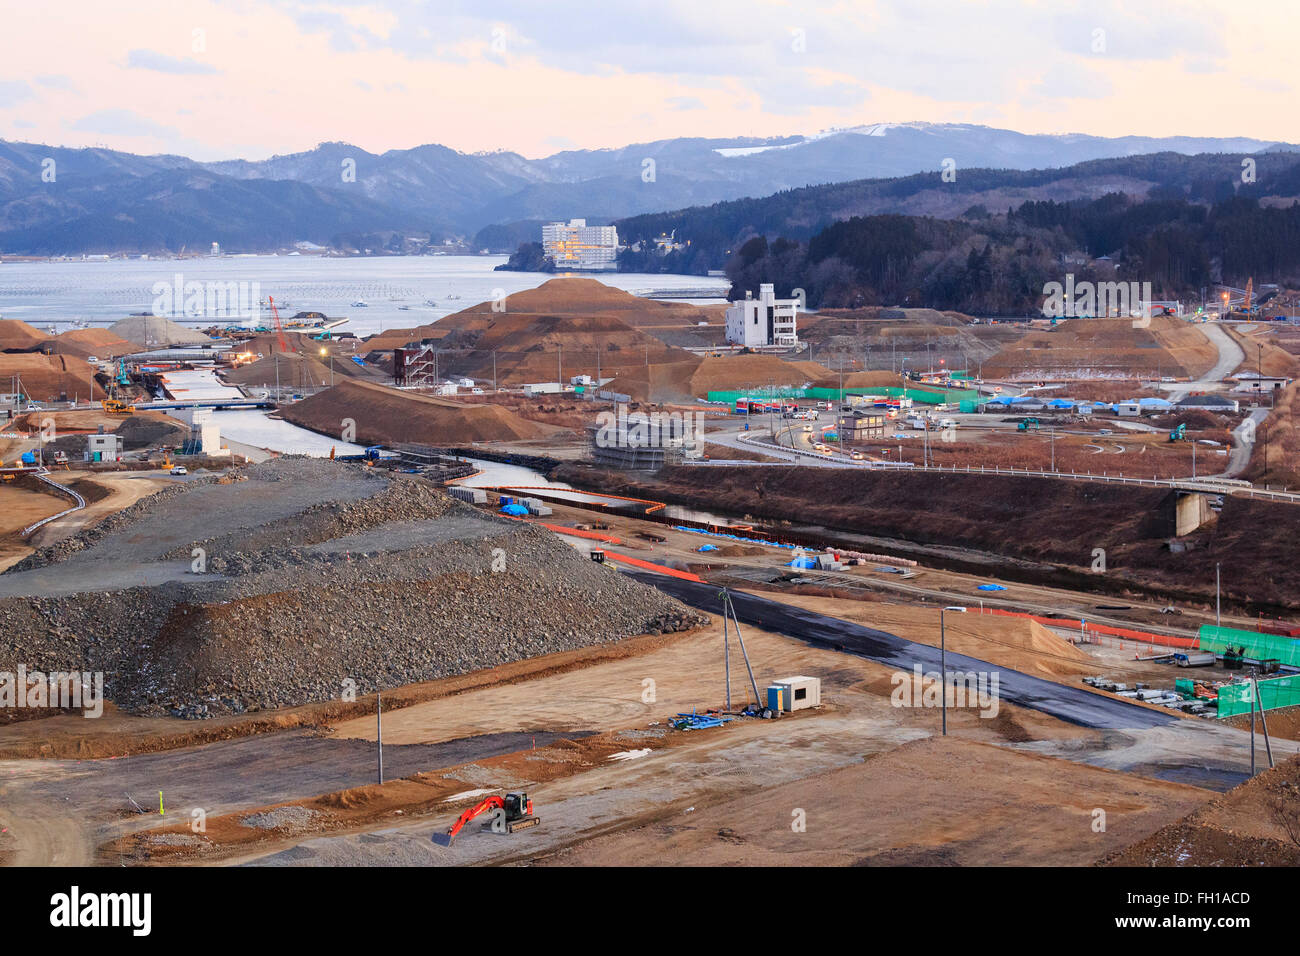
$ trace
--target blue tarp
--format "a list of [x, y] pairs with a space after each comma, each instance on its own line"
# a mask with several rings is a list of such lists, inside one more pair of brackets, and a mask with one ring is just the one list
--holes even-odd
[[801, 557], [793, 559], [790, 563], [789, 561], [786, 566], [794, 567], [802, 569], [816, 569], [817, 563], [815, 559], [808, 557]]
[[1005, 591], [1006, 587], [995, 584], [984, 584], [979, 586], [978, 585], [978, 590], [985, 591]]
[[525, 516], [529, 514], [528, 509], [524, 506], [516, 504], [507, 504], [500, 509], [501, 513], [514, 516]]
[[714, 545], [710, 544], [705, 544], [696, 549], [699, 552], [708, 552], [717, 551], [718, 547]]

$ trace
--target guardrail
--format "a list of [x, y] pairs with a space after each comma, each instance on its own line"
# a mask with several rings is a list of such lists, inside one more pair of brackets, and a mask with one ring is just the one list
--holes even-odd
[[76, 502], [73, 507], [40, 520], [24, 529], [20, 533], [20, 537], [26, 537], [44, 525], [57, 519], [85, 508], [86, 504], [85, 499], [76, 491], [55, 481], [44, 472], [37, 472], [34, 476], [39, 480], [72, 498]]

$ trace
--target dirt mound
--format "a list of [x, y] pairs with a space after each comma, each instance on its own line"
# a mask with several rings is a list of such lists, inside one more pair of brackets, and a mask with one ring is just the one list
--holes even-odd
[[1015, 379], [1052, 378], [1098, 378], [1156, 375], [1195, 379], [1212, 368], [1217, 358], [1217, 350], [1202, 331], [1182, 320], [1168, 317], [1154, 317], [1146, 327], [1134, 327], [1135, 320], [1128, 318], [1072, 319], [1051, 330], [1033, 330], [982, 363], [985, 378]]
[[[650, 587], [593, 563], [545, 530], [477, 510], [452, 499], [427, 480], [329, 461], [284, 458], [243, 469], [241, 482], [199, 479], [137, 503], [95, 528], [0, 574], [0, 627], [11, 637], [0, 651], [0, 671], [67, 669], [69, 659], [104, 676], [105, 696], [125, 712], [198, 718], [337, 699], [350, 688], [358, 694], [461, 674], [546, 654], [619, 641], [634, 634], [675, 632], [696, 626], [701, 617]], [[198, 546], [209, 556], [206, 572], [192, 572], [188, 558]]]
[[75, 329], [47, 339], [41, 345], [41, 350], [49, 353], [70, 355], [85, 359], [93, 356], [101, 360], [105, 360], [139, 351], [139, 346], [114, 334], [107, 329]]
[[22, 351], [34, 348], [38, 346], [50, 336], [20, 320], [10, 319], [0, 319], [0, 351], [6, 351], [11, 350]]
[[[580, 373], [608, 380], [649, 364], [698, 363], [698, 358], [688, 351], [668, 346], [653, 336], [631, 326], [615, 315], [546, 315], [486, 312], [461, 314], [445, 318], [432, 327], [432, 339], [440, 350], [439, 369], [444, 376], [469, 378], [508, 385], [555, 381], [559, 374], [567, 379]], [[378, 350], [399, 347], [414, 341], [405, 334], [389, 334], [365, 343], [372, 358]]]
[[1183, 819], [1107, 858], [1105, 864], [1122, 866], [1300, 866], [1300, 757], [1293, 757], [1220, 796], [1215, 797]]
[[314, 356], [295, 353], [278, 353], [228, 371], [222, 377], [227, 384], [268, 387], [278, 384], [285, 387], [298, 388], [323, 387], [351, 375], [348, 369], [357, 367], [348, 360], [336, 358], [332, 371], [327, 361], [323, 362]]
[[21, 378], [22, 391], [34, 402], [58, 401], [64, 396], [71, 399], [74, 395], [84, 400], [89, 392], [95, 401], [104, 398], [105, 394], [97, 383], [92, 387], [93, 368], [82, 359], [69, 355], [47, 355], [36, 353], [0, 353], [0, 382], [8, 382], [15, 376]]
[[324, 434], [338, 435], [344, 420], [350, 419], [356, 422], [356, 440], [365, 443], [410, 442], [437, 445], [540, 438], [566, 432], [560, 428], [526, 420], [504, 408], [489, 404], [464, 404], [446, 399], [403, 392], [370, 383], [346, 381], [282, 410], [284, 420]]
[[625, 375], [620, 375], [607, 387], [613, 391], [627, 394], [637, 401], [667, 402], [706, 398], [710, 391], [755, 390], [756, 397], [772, 386], [800, 387], [825, 376], [827, 372], [823, 366], [809, 361], [787, 361], [780, 356], [763, 354], [693, 357], [685, 362], [634, 367]]
[[[577, 315], [586, 314], [612, 314], [635, 327], [681, 325], [717, 319], [726, 306], [701, 306], [642, 298], [605, 284], [594, 278], [561, 277], [549, 280], [538, 287], [511, 294], [505, 300], [506, 312]], [[491, 312], [493, 303], [484, 301], [448, 318], [473, 313]]]
[[177, 346], [210, 344], [212, 340], [202, 333], [185, 327], [162, 316], [129, 316], [112, 325], [108, 331], [120, 338], [135, 344], [142, 349], [151, 349]]

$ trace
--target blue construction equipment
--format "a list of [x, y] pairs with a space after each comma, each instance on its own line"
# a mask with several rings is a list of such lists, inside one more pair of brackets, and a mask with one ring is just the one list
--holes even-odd
[[1186, 440], [1186, 424], [1184, 423], [1179, 425], [1169, 433], [1168, 442], [1178, 442]]

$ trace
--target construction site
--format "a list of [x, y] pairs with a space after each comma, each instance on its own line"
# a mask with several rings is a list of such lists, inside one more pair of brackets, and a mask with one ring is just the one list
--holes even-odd
[[0, 705], [0, 865], [108, 866], [574, 865], [1297, 865], [1300, 855], [1300, 594], [1290, 554], [1300, 496], [1285, 480], [1295, 461], [1291, 339], [1261, 325], [1095, 319], [1011, 329], [931, 310], [863, 310], [807, 316], [805, 347], [754, 351], [727, 346], [721, 308], [639, 299], [590, 279], [563, 279], [423, 325], [360, 338], [285, 324], [223, 342], [152, 316], [53, 344], [17, 325], [0, 326], [0, 375], [12, 376], [0, 465]]

